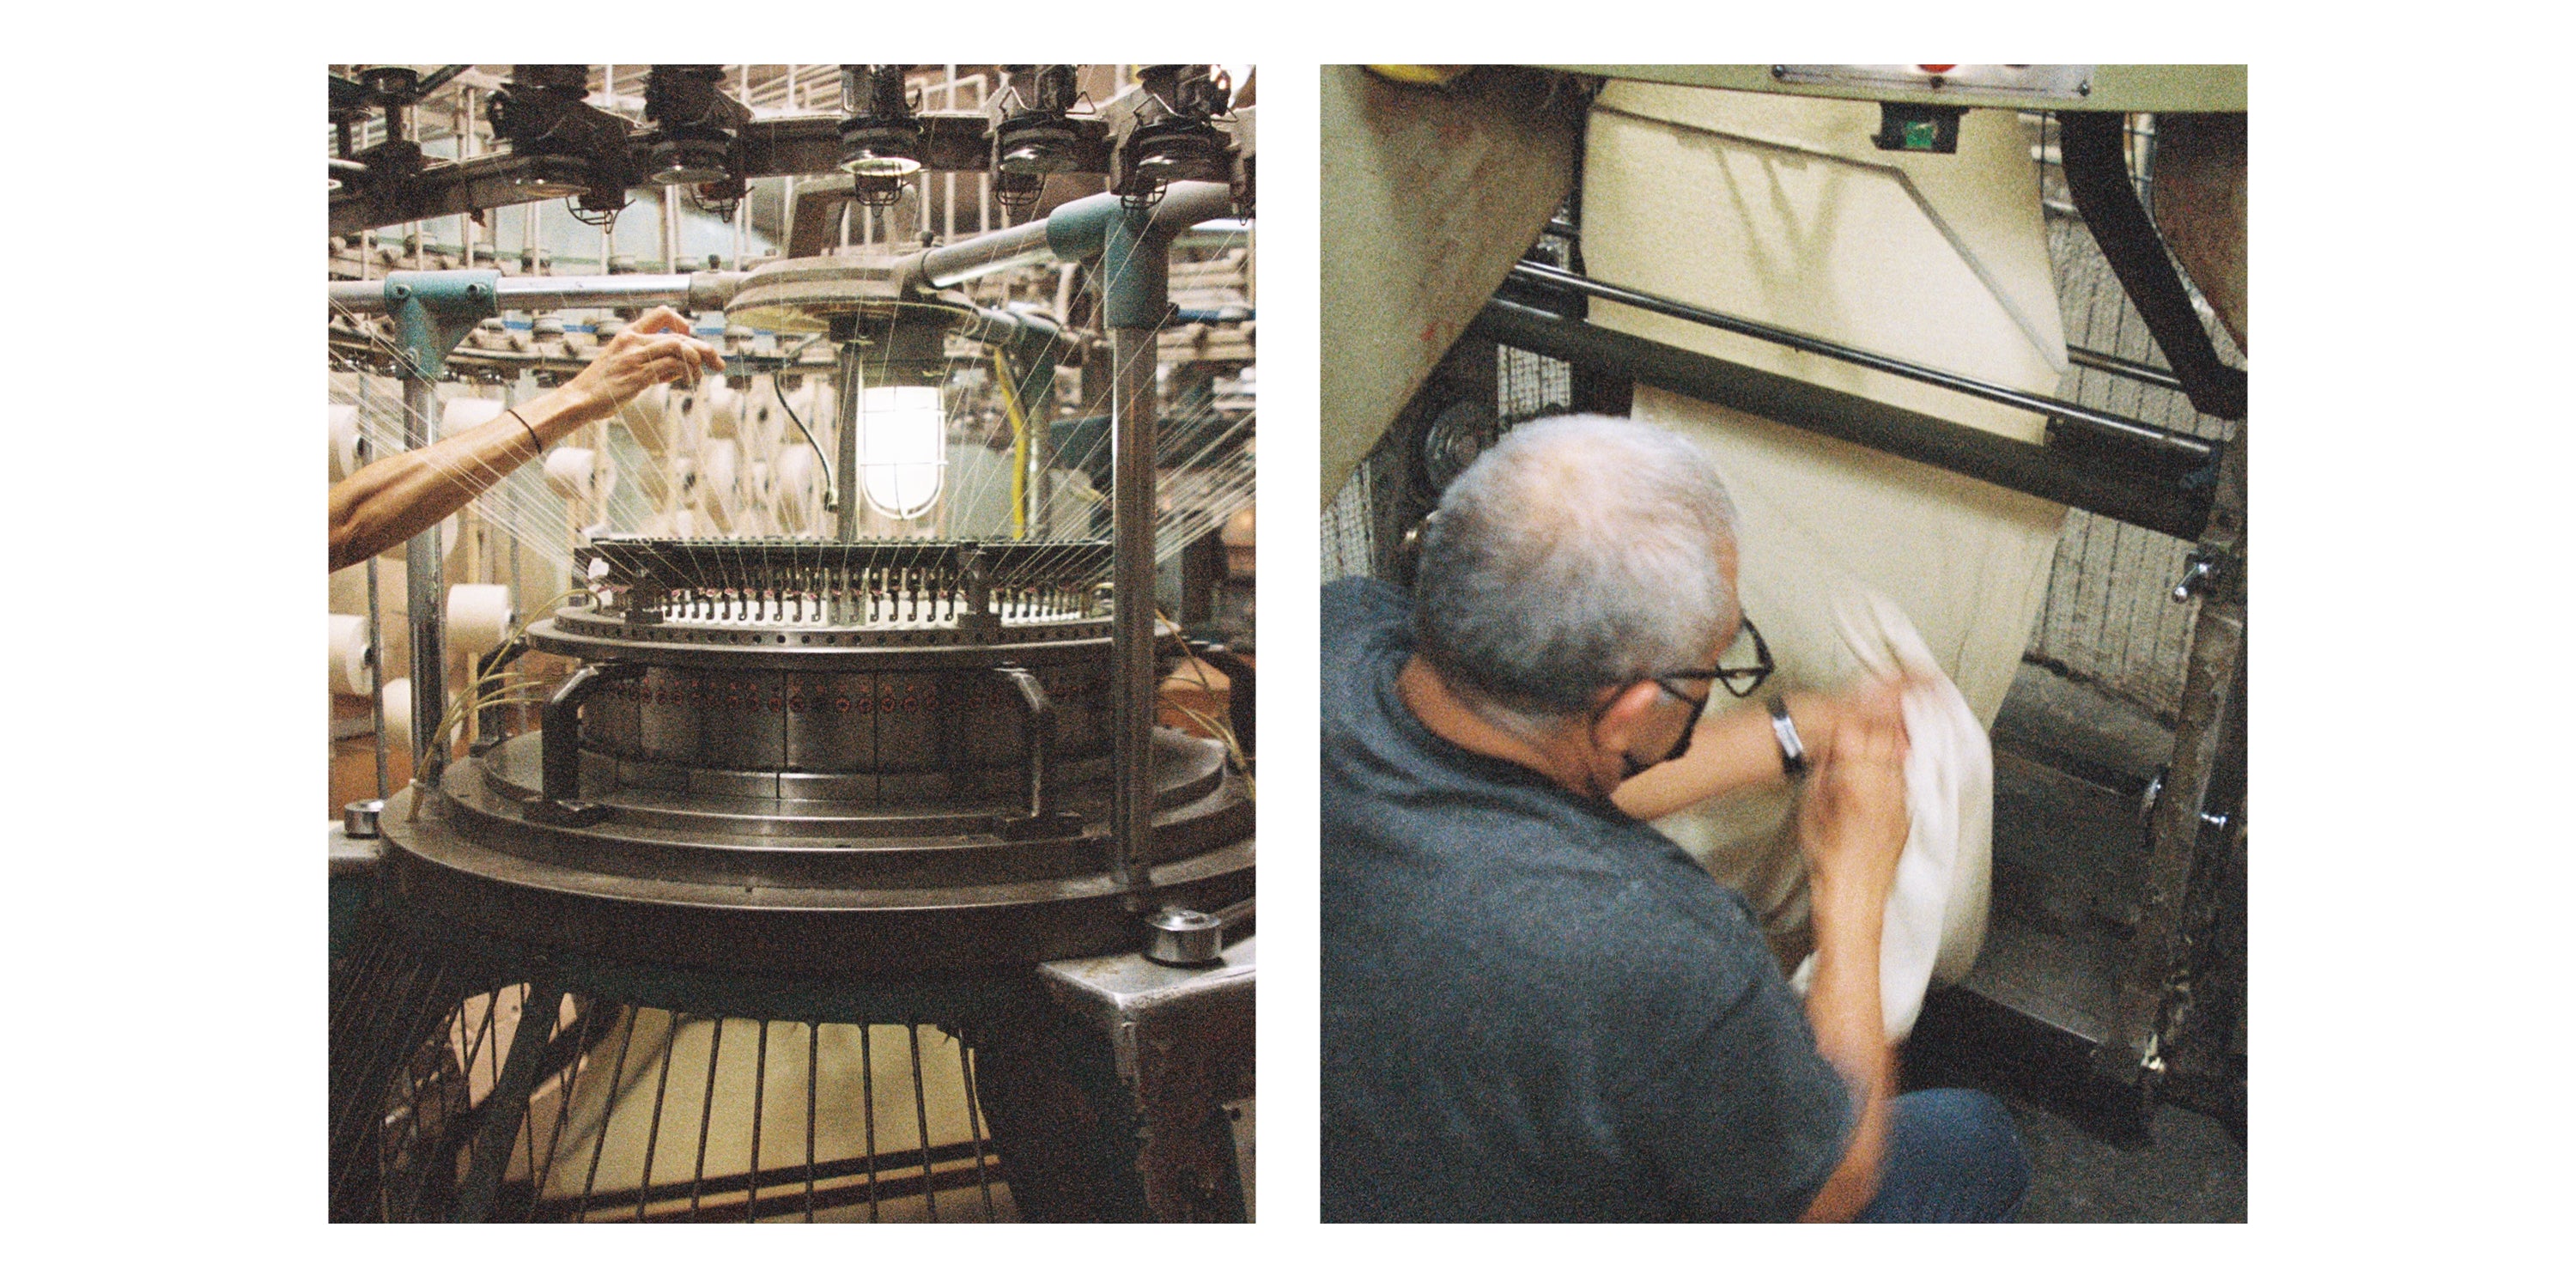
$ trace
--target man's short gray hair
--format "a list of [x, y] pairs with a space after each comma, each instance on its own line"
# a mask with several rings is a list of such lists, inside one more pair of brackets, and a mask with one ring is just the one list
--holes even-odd
[[1531, 422], [1502, 437], [1450, 485], [1425, 530], [1415, 583], [1416, 643], [1430, 665], [1468, 699], [1515, 724], [1546, 723], [1587, 712], [1603, 687], [1707, 665], [1709, 652], [1738, 623], [1735, 590], [1715, 558], [1718, 548], [1733, 549], [1734, 507], [1711, 461], [1689, 439], [1669, 430], [1605, 415], [1570, 415]]

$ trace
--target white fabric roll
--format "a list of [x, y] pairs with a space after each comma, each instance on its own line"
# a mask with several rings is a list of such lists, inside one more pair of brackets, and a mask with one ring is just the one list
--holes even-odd
[[803, 440], [794, 432], [767, 381], [755, 385], [745, 399], [747, 409], [742, 413], [740, 438], [746, 451], [761, 460], [775, 460], [786, 442]]
[[[1904, 769], [1911, 826], [1884, 912], [1881, 953], [1882, 1006], [1886, 1034], [1891, 1043], [1905, 1039], [1918, 1017], [1930, 981], [1954, 983], [1966, 977], [1983, 942], [1990, 894], [1993, 769], [1989, 738], [1957, 687], [1943, 674], [1924, 641], [1902, 611], [1882, 596], [1863, 594], [1844, 599], [1836, 608], [1838, 642], [1865, 675], [1886, 681], [1909, 675], [1927, 681], [1909, 690], [1902, 702], [1910, 751]], [[1812, 982], [1817, 959], [1810, 954], [1791, 979], [1802, 995]]]
[[732, 439], [738, 436], [743, 405], [742, 395], [725, 384], [719, 379], [710, 379], [697, 389], [676, 391], [674, 404], [680, 416], [693, 422], [700, 437], [707, 439]]
[[367, 447], [359, 431], [359, 409], [354, 404], [329, 403], [330, 479], [335, 483], [354, 473], [367, 462]]
[[667, 444], [665, 450], [672, 455], [695, 455], [701, 452], [707, 437], [704, 431], [705, 416], [699, 406], [695, 392], [664, 386], [664, 421]]
[[546, 456], [544, 471], [550, 489], [567, 500], [598, 502], [614, 489], [616, 475], [613, 460], [605, 454], [584, 448], [558, 447]]
[[739, 475], [739, 507], [736, 512], [734, 534], [739, 536], [760, 537], [779, 535], [780, 531], [775, 518], [773, 467], [766, 461], [746, 458], [737, 467]]
[[382, 688], [382, 704], [385, 747], [409, 749], [412, 740], [411, 685], [408, 676], [387, 681]]
[[501, 416], [505, 409], [503, 403], [498, 399], [460, 398], [446, 401], [442, 409], [440, 423], [440, 437], [446, 437], [481, 426]]
[[515, 609], [508, 585], [467, 583], [451, 586], [446, 601], [446, 641], [450, 651], [478, 658], [500, 646], [515, 622]]
[[744, 395], [717, 378], [708, 382], [707, 394], [708, 418], [708, 431], [711, 437], [730, 437], [739, 435], [741, 418], [745, 405]]
[[637, 444], [649, 454], [659, 454], [665, 450], [670, 440], [670, 391], [667, 385], [658, 384], [649, 387], [620, 407], [620, 418]]
[[698, 468], [699, 486], [697, 495], [701, 508], [719, 528], [725, 527], [738, 508], [737, 473], [738, 456], [735, 443], [728, 439], [709, 440], [704, 446]]
[[364, 616], [352, 614], [331, 614], [329, 620], [329, 651], [330, 691], [336, 695], [364, 695], [370, 692], [373, 652], [367, 620]]
[[774, 483], [774, 508], [781, 530], [789, 534], [805, 534], [821, 512], [823, 485], [819, 459], [811, 447], [800, 440], [783, 448], [776, 467]]

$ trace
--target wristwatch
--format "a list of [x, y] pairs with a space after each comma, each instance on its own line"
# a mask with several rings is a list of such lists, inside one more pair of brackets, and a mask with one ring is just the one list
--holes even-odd
[[1772, 729], [1780, 750], [1784, 775], [1792, 781], [1802, 776], [1811, 768], [1809, 760], [1783, 696], [1776, 693], [1768, 697], [1766, 704], [1770, 715]]

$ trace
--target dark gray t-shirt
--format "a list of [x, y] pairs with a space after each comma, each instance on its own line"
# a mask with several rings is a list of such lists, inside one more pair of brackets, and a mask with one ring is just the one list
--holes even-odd
[[1401, 702], [1395, 676], [1413, 650], [1407, 596], [1387, 583], [1352, 578], [1325, 587], [1322, 600], [1322, 1209], [1325, 1220], [1775, 1220], [1798, 1216], [1842, 1156], [1853, 1120], [1851, 1096], [1825, 1060], [1747, 905], [1651, 828], [1518, 766], [1467, 752], [1430, 734]]

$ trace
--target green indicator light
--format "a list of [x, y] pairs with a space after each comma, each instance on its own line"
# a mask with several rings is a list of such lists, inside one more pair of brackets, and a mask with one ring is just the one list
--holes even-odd
[[1909, 121], [1904, 124], [1905, 147], [1909, 150], [1931, 150], [1935, 145], [1935, 127], [1930, 121]]

